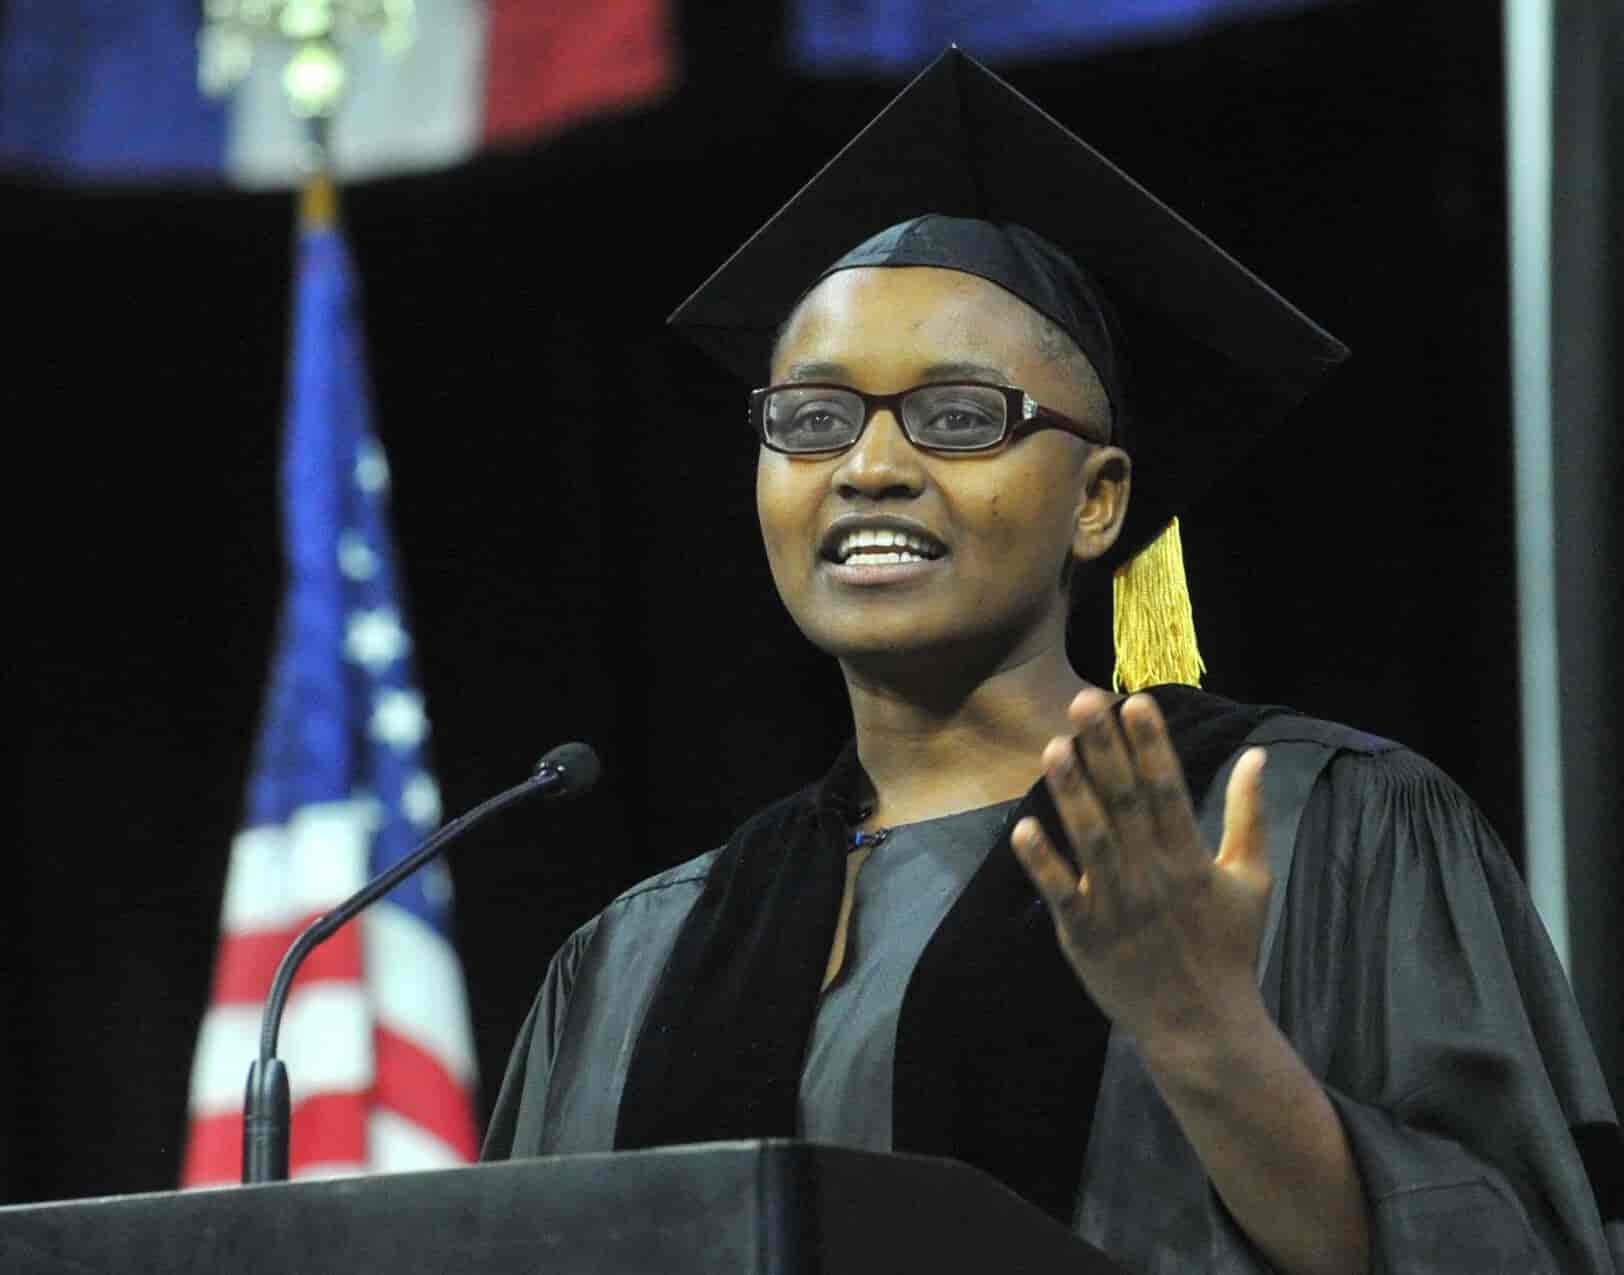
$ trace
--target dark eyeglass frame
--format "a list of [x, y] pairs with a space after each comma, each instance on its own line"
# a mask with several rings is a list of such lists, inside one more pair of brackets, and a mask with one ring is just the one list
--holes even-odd
[[[933, 454], [946, 456], [987, 453], [1038, 430], [1058, 429], [1097, 444], [1109, 445], [1108, 432], [1093, 424], [1082, 422], [1041, 405], [1020, 387], [990, 382], [957, 380], [922, 383], [893, 394], [870, 394], [843, 383], [810, 381], [780, 383], [751, 390], [749, 398], [749, 425], [762, 445], [771, 450], [789, 456], [828, 456], [843, 453], [857, 444], [878, 410], [888, 410], [912, 446]], [[915, 440], [902, 411], [903, 400], [918, 390], [963, 386], [1000, 391], [1005, 399], [1004, 429], [997, 440], [969, 447], [944, 448]], [[848, 444], [816, 450], [791, 449], [776, 445], [768, 438], [766, 415], [767, 398], [777, 390], [835, 389], [855, 395], [863, 402], [863, 423]]]

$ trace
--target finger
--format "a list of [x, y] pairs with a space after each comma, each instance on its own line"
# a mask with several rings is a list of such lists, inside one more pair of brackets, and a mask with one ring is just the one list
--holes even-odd
[[1050, 740], [1042, 755], [1045, 777], [1044, 788], [1048, 795], [1058, 827], [1052, 828], [1045, 822], [1041, 828], [1047, 840], [1063, 853], [1069, 849], [1080, 872], [1114, 873], [1114, 838], [1106, 812], [1089, 785], [1078, 756], [1076, 741], [1061, 735]]
[[1252, 747], [1243, 754], [1234, 767], [1225, 792], [1224, 825], [1217, 863], [1223, 869], [1268, 873], [1266, 851], [1266, 812], [1262, 789], [1262, 778], [1267, 755], [1262, 748]]
[[1088, 892], [1086, 874], [1080, 875], [1071, 865], [1064, 854], [1049, 840], [1037, 819], [1027, 816], [1018, 821], [1011, 833], [1012, 848], [1046, 905], [1060, 919], [1073, 919]]
[[1121, 711], [1121, 719], [1148, 808], [1159, 835], [1159, 843], [1169, 856], [1205, 866], [1211, 861], [1209, 853], [1203, 842], [1179, 758], [1170, 740], [1163, 717], [1152, 696], [1137, 693], [1126, 700]]
[[1137, 869], [1145, 866], [1156, 850], [1157, 831], [1126, 742], [1106, 697], [1096, 692], [1085, 692], [1072, 703], [1083, 719], [1079, 724], [1080, 753], [1088, 784], [1108, 818], [1114, 848], [1119, 859]]

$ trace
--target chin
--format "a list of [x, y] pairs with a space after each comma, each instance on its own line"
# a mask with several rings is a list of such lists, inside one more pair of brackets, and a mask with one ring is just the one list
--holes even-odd
[[1027, 626], [952, 625], [905, 621], [899, 616], [896, 621], [814, 625], [800, 624], [801, 631], [815, 647], [845, 665], [869, 671], [888, 680], [913, 681], [924, 675], [929, 679], [980, 680], [998, 670], [1032, 635]]
[[957, 645], [972, 637], [961, 625], [955, 625], [946, 617], [905, 612], [902, 608], [839, 609], [834, 612], [820, 607], [811, 614], [791, 614], [799, 629], [816, 648], [836, 658], [881, 657], [894, 654], [924, 653], [946, 645]]

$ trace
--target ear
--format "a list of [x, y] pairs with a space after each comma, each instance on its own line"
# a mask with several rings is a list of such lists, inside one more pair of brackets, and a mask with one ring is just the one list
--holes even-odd
[[1072, 552], [1073, 559], [1088, 561], [1097, 559], [1110, 549], [1120, 534], [1129, 504], [1132, 463], [1128, 453], [1118, 447], [1102, 446], [1095, 449], [1084, 462], [1079, 479], [1079, 502], [1075, 513]]

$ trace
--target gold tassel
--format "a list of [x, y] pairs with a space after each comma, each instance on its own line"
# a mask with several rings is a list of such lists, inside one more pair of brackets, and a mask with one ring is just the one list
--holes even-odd
[[1178, 519], [1174, 518], [1160, 535], [1114, 573], [1113, 590], [1114, 690], [1131, 692], [1162, 683], [1179, 683], [1198, 687], [1206, 667], [1198, 649], [1182, 553]]

